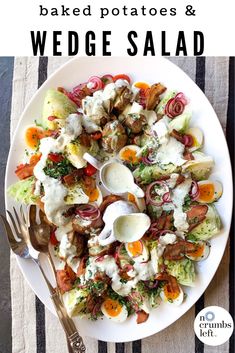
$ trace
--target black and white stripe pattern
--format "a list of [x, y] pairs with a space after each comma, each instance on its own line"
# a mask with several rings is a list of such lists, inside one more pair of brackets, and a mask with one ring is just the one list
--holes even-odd
[[[229, 264], [229, 250], [228, 246], [216, 275], [208, 289], [191, 310], [175, 323], [165, 330], [152, 337], [130, 343], [106, 343], [89, 338], [85, 339], [88, 349], [88, 353], [149, 353], [153, 352], [160, 353], [176, 352], [185, 353], [206, 353], [217, 352], [232, 353], [234, 349], [234, 338], [230, 338], [230, 343], [212, 349], [196, 339], [193, 332], [193, 323], [195, 315], [205, 305], [221, 305], [228, 309], [234, 314], [234, 240], [231, 236], [230, 251], [231, 260]], [[14, 257], [11, 255], [11, 272], [12, 314], [13, 318], [12, 323], [12, 353], [66, 353], [66, 343], [58, 322], [43, 306], [28, 287], [18, 270]], [[184, 70], [199, 86], [205, 93], [211, 101], [224, 128], [227, 126], [226, 133], [232, 160], [234, 159], [234, 58], [201, 58], [169, 58]], [[16, 58], [14, 67], [11, 124], [13, 132], [17, 120], [27, 101], [44, 81], [50, 73], [68, 59], [66, 58]], [[4, 353], [11, 353], [11, 349], [4, 349]], [[222, 289], [218, 284], [223, 281]]]

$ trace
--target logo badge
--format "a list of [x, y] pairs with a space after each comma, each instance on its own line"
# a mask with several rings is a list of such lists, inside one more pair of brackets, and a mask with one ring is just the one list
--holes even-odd
[[217, 306], [211, 306], [205, 308], [199, 312], [195, 319], [194, 324], [194, 330], [196, 335], [201, 342], [210, 346], [217, 346], [222, 344], [229, 340], [233, 332], [234, 327], [234, 323], [232, 317], [228, 311], [221, 307]]

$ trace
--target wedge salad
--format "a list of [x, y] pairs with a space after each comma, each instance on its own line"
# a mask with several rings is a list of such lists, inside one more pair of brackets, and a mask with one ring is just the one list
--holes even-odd
[[[38, 205], [45, 215], [45, 219], [51, 225], [50, 248], [55, 260], [57, 282], [69, 315], [89, 318], [95, 320], [103, 316], [119, 323], [124, 322], [131, 314], [136, 314], [138, 325], [148, 319], [151, 309], [165, 302], [170, 305], [179, 305], [187, 299], [184, 290], [185, 286], [194, 286], [196, 274], [196, 263], [206, 259], [210, 251], [209, 239], [221, 231], [221, 222], [214, 203], [223, 195], [220, 181], [209, 179], [214, 165], [213, 158], [203, 152], [204, 135], [199, 126], [190, 126], [192, 113], [186, 93], [171, 90], [162, 83], [131, 82], [129, 75], [121, 74], [116, 76], [106, 75], [100, 77], [94, 76], [70, 90], [63, 87], [48, 90], [45, 96], [41, 117], [25, 130], [25, 154], [15, 171], [18, 181], [8, 189], [8, 193], [19, 203]], [[98, 170], [83, 157], [86, 152], [102, 165], [110, 160], [125, 165], [132, 173], [135, 183], [142, 189], [144, 196], [140, 198], [130, 192], [111, 194], [103, 187]], [[124, 183], [124, 175], [118, 175], [118, 183]]]

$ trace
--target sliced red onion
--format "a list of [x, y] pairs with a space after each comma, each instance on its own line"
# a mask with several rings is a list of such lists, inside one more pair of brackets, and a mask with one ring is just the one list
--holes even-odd
[[155, 206], [159, 206], [159, 207], [163, 205], [164, 202], [162, 201], [156, 201], [152, 199], [151, 195], [151, 191], [154, 186], [157, 185], [165, 186], [167, 184], [163, 181], [157, 180], [159, 181], [154, 181], [153, 183], [149, 184], [146, 190], [146, 199], [147, 203], [149, 203]]
[[187, 101], [183, 93], [179, 92], [174, 98], [169, 99], [165, 107], [165, 113], [168, 117], [172, 119], [177, 116], [183, 113], [185, 105], [187, 104]]
[[156, 162], [150, 159], [149, 156], [145, 156], [141, 158], [142, 162], [146, 165], [152, 165], [156, 163]]
[[193, 180], [192, 182], [191, 189], [189, 193], [189, 195], [192, 200], [193, 201], [197, 199], [199, 195], [199, 187], [197, 182]]
[[94, 86], [89, 89], [93, 92], [94, 92], [98, 90], [99, 90], [103, 89], [104, 85], [104, 84], [101, 79], [97, 76], [93, 76], [89, 78], [88, 83], [92, 83], [93, 85]]
[[[76, 93], [67, 91], [66, 89], [62, 87], [58, 87], [57, 90], [60, 92], [64, 94], [71, 100], [79, 107], [81, 106], [81, 100], [80, 98], [76, 96]], [[74, 91], [76, 88], [75, 86]], [[80, 90], [81, 92], [81, 89]]]
[[72, 91], [74, 94], [78, 94], [87, 86], [87, 82], [83, 82], [85, 83], [81, 83], [74, 87]]
[[117, 253], [117, 257], [119, 260], [122, 259], [126, 259], [126, 256], [121, 254], [121, 252], [122, 248], [126, 245], [122, 243], [118, 248]]
[[180, 92], [174, 97], [180, 99], [183, 103], [185, 106], [188, 102], [184, 94], [185, 93]]
[[84, 204], [76, 207], [76, 212], [79, 216], [85, 220], [89, 220], [92, 221], [97, 220], [100, 216], [100, 211], [96, 206], [88, 204]]
[[170, 195], [170, 192], [166, 192], [162, 197], [163, 201], [165, 202], [163, 203], [168, 203], [172, 202]]
[[189, 134], [185, 134], [183, 137], [183, 144], [187, 147], [192, 147], [193, 143], [193, 137], [190, 135]]

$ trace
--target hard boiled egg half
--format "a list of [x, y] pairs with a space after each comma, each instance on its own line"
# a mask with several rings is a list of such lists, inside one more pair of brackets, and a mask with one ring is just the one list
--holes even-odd
[[197, 127], [193, 127], [189, 129], [188, 129], [186, 133], [188, 135], [192, 136], [193, 140], [193, 142], [192, 146], [187, 149], [191, 152], [192, 152], [198, 149], [202, 146], [203, 142], [203, 135], [202, 131], [198, 128]]
[[128, 193], [127, 196], [128, 201], [133, 203], [138, 208], [140, 212], [143, 212], [146, 208], [145, 198], [139, 198], [134, 195], [135, 194]]
[[104, 315], [105, 316], [109, 319], [118, 323], [122, 323], [123, 322], [127, 319], [128, 313], [126, 306], [121, 304], [120, 303], [118, 300], [110, 299], [112, 298], [106, 298], [101, 307], [101, 310]]
[[139, 155], [138, 157], [138, 154], [141, 150], [139, 146], [135, 145], [128, 145], [124, 147], [119, 151], [119, 159], [124, 162], [131, 164], [137, 164], [139, 163], [141, 159]]
[[217, 181], [206, 180], [198, 182], [199, 191], [199, 195], [197, 199], [195, 200], [201, 203], [211, 203], [217, 201], [222, 195], [223, 191], [222, 184], [219, 182]]
[[149, 252], [147, 248], [142, 240], [138, 240], [133, 242], [127, 243], [125, 245], [126, 250], [129, 256], [135, 260], [137, 262], [144, 262], [148, 260], [149, 256]]
[[186, 257], [194, 261], [198, 261], [205, 260], [209, 255], [210, 251], [210, 247], [208, 243], [201, 241], [195, 243], [195, 250], [190, 252], [186, 252]]
[[91, 203], [96, 203], [98, 207], [99, 206], [100, 206], [103, 201], [103, 196], [101, 191], [99, 187], [96, 184], [96, 188], [92, 190], [91, 189], [88, 193], [89, 201]]
[[173, 304], [177, 306], [181, 305], [184, 299], [184, 294], [180, 286], [179, 287], [179, 292], [173, 292], [169, 290], [169, 286], [166, 284], [163, 288], [161, 292], [160, 291], [160, 296], [163, 301], [169, 303], [169, 304]]

